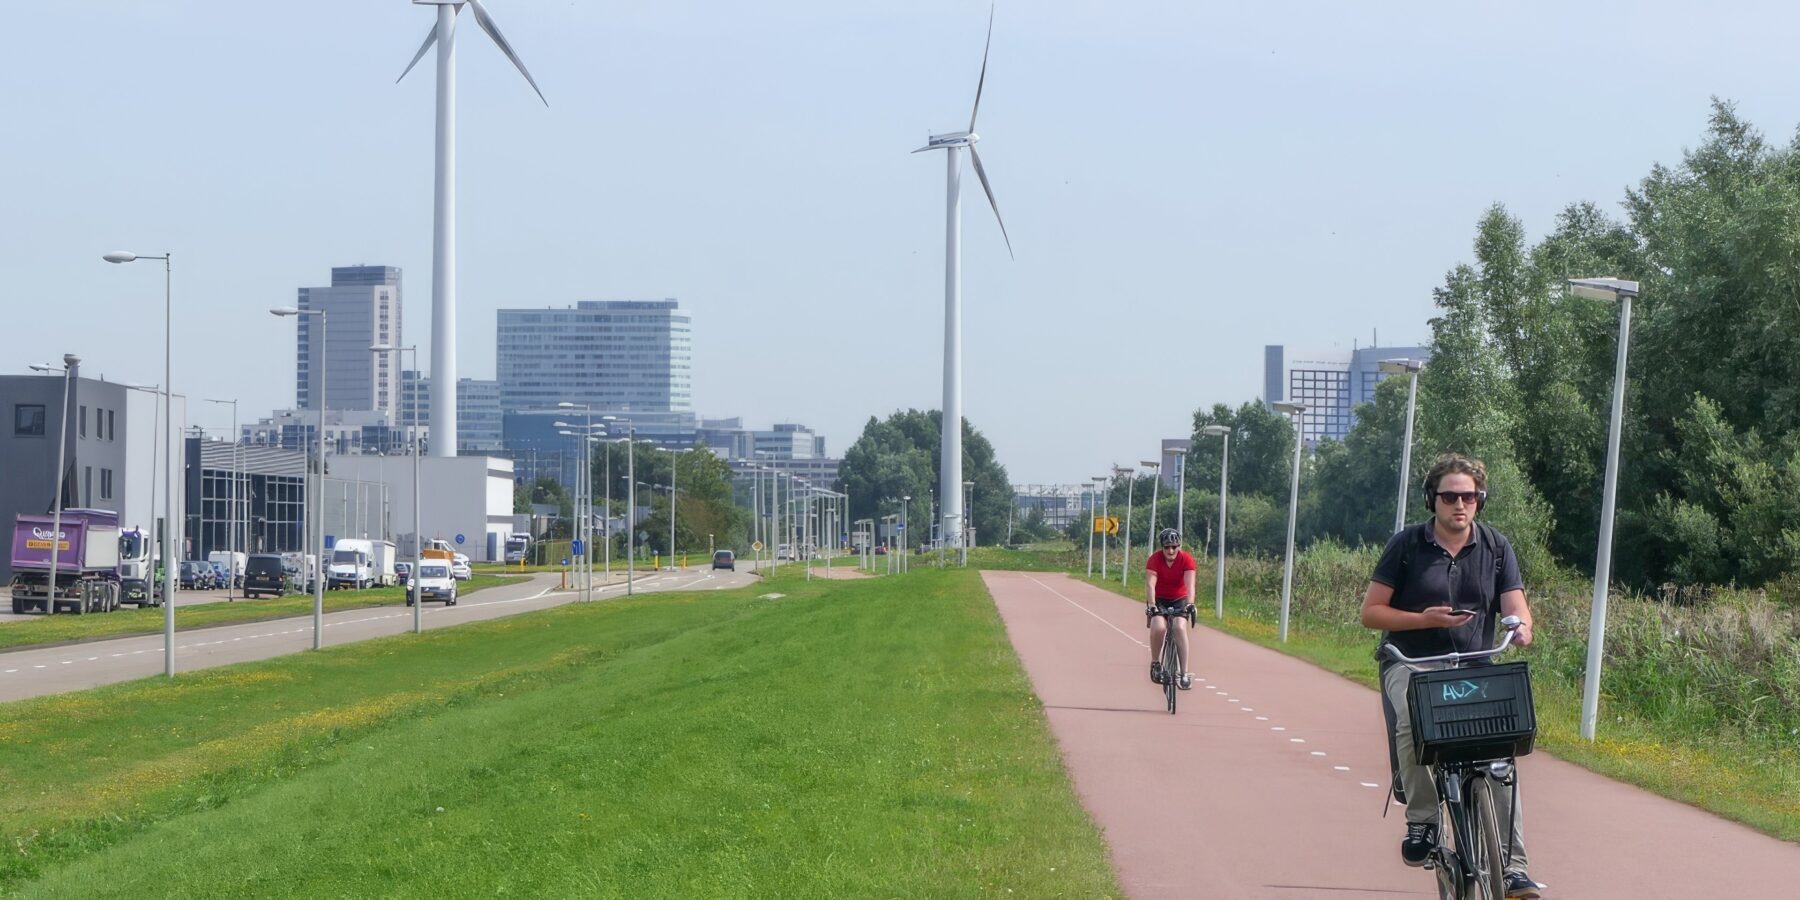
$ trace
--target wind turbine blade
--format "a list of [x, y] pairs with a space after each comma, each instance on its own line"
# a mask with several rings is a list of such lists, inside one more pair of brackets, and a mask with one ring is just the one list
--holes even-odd
[[968, 147], [975, 172], [986, 194], [1000, 227], [1009, 252], [1009, 257], [1016, 259], [999, 210], [979, 156], [973, 145]]
[[427, 36], [420, 48], [399, 78], [395, 79], [397, 83], [402, 80], [434, 44], [437, 37], [437, 29], [435, 25], [428, 31]]
[[994, 13], [994, 7], [990, 5], [990, 19], [984, 51], [983, 61], [969, 127], [970, 133], [975, 131], [975, 125], [985, 79], [985, 73], [987, 66], [989, 49], [991, 48], [991, 38]]
[[497, 45], [521, 73], [547, 107], [547, 100], [518, 56], [500, 32], [496, 24], [478, 0], [468, 0], [467, 4], [473, 11], [477, 24]]

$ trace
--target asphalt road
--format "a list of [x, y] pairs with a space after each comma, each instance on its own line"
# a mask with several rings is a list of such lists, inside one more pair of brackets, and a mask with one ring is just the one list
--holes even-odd
[[[1055, 573], [988, 573], [983, 576], [1038, 696], [1083, 804], [1103, 830], [1123, 887], [1133, 897], [1320, 898], [1434, 896], [1432, 876], [1399, 861], [1404, 811], [1396, 807], [1382, 820], [1389, 769], [1378, 693], [1304, 662], [1201, 626], [1193, 635], [1195, 687], [1181, 694], [1177, 715], [1167, 715], [1161, 688], [1149, 682], [1147, 637], [1141, 605]], [[1545, 898], [1792, 898], [1800, 881], [1800, 847], [1539, 753], [1520, 760], [1525, 837], [1534, 879], [1549, 884]]]
[[[165, 646], [160, 634], [53, 647], [0, 652], [0, 702], [71, 691], [162, 674]], [[176, 673], [273, 657], [311, 649], [313, 632], [311, 615], [298, 617], [176, 632]], [[492, 587], [464, 597], [454, 608], [431, 603], [423, 606], [423, 626], [440, 628], [549, 608], [580, 599], [576, 591], [559, 589], [560, 576], [542, 572], [521, 583]], [[328, 612], [323, 618], [326, 647], [411, 631], [413, 612], [408, 606]], [[751, 573], [697, 569], [640, 574], [634, 589], [638, 592], [727, 589], [754, 583]], [[594, 587], [596, 600], [625, 596], [626, 586], [621, 572], [613, 583]]]

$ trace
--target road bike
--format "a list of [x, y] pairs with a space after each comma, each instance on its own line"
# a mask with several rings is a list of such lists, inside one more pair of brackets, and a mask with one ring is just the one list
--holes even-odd
[[1161, 616], [1169, 620], [1165, 631], [1160, 661], [1162, 676], [1162, 683], [1166, 697], [1167, 711], [1172, 715], [1176, 713], [1179, 676], [1186, 670], [1180, 657], [1176, 633], [1172, 619], [1185, 618], [1189, 621], [1190, 633], [1194, 625], [1195, 613], [1193, 603], [1188, 603], [1181, 607], [1166, 608], [1154, 603], [1147, 608], [1146, 623], [1148, 627], [1152, 617]]
[[[1517, 757], [1530, 753], [1536, 732], [1528, 668], [1526, 662], [1464, 666], [1468, 662], [1490, 660], [1508, 649], [1522, 620], [1508, 615], [1501, 623], [1506, 632], [1497, 646], [1489, 650], [1418, 658], [1407, 657], [1391, 644], [1383, 643], [1380, 653], [1411, 671], [1407, 697], [1418, 761], [1430, 770], [1441, 803], [1439, 838], [1424, 867], [1435, 872], [1440, 900], [1503, 900], [1512, 822], [1517, 814]], [[1512, 804], [1503, 820], [1496, 806], [1495, 785], [1513, 786]]]

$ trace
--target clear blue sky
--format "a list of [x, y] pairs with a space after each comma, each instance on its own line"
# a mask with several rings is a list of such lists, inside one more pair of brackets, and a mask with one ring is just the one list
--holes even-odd
[[[1016, 482], [1073, 481], [1152, 454], [1159, 438], [1185, 434], [1194, 407], [1256, 397], [1265, 343], [1315, 348], [1424, 340], [1432, 286], [1468, 252], [1474, 221], [1489, 203], [1504, 202], [1539, 236], [1565, 203], [1592, 199], [1614, 210], [1626, 187], [1701, 138], [1711, 94], [1728, 98], [1775, 140], [1786, 140], [1800, 114], [1791, 49], [1800, 11], [1782, 3], [1013, 3], [999, 7], [979, 145], [1019, 255], [1010, 262], [972, 176], [965, 184], [966, 415], [991, 438]], [[547, 110], [464, 13], [460, 37], [460, 354], [464, 376], [493, 377], [493, 309], [591, 300], [675, 297], [695, 315], [695, 398], [701, 413], [812, 424], [841, 453], [870, 415], [941, 404], [943, 158], [909, 151], [967, 121], [988, 7], [980, 0], [645, 4], [492, 0], [487, 5], [550, 99]], [[285, 3], [96, 0], [11, 5], [0, 64], [0, 197], [1, 347], [11, 371], [77, 351], [91, 374], [147, 383], [162, 379], [161, 286], [153, 265], [109, 266], [98, 257], [112, 248], [176, 254], [176, 390], [239, 399], [255, 414], [293, 403], [293, 324], [265, 313], [347, 263], [403, 267], [409, 341], [429, 345], [432, 77], [429, 63], [393, 84], [432, 22], [431, 10], [398, 0]]]

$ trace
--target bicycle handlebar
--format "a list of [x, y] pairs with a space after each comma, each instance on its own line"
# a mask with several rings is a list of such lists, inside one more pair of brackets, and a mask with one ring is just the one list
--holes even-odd
[[1485, 659], [1494, 657], [1505, 651], [1511, 644], [1523, 620], [1517, 616], [1506, 616], [1500, 623], [1506, 631], [1499, 644], [1492, 649], [1481, 651], [1457, 652], [1436, 656], [1414, 658], [1405, 656], [1392, 643], [1384, 642], [1380, 649], [1381, 654], [1399, 663], [1410, 667], [1429, 663], [1448, 662], [1455, 666], [1466, 660]]

